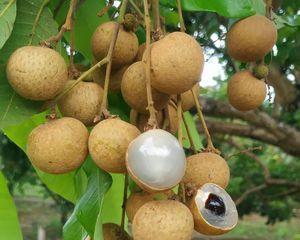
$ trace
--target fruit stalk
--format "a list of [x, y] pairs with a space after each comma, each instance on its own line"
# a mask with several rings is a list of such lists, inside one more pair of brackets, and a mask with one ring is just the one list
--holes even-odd
[[107, 56], [108, 63], [106, 67], [105, 81], [104, 86], [104, 90], [103, 97], [100, 109], [100, 113], [99, 114], [100, 120], [105, 112], [107, 104], [107, 100], [109, 85], [111, 72], [112, 64], [112, 58], [114, 49], [116, 44], [117, 38], [119, 32], [120, 24], [123, 22], [128, 0], [124, 0], [122, 3], [120, 10], [118, 19], [118, 23], [115, 24], [115, 28], [114, 31], [110, 45]]
[[154, 128], [157, 126], [156, 111], [154, 107], [154, 104], [152, 96], [151, 85], [151, 79], [150, 74], [151, 74], [150, 70], [151, 66], [151, 53], [150, 49], [151, 33], [151, 23], [148, 6], [148, 0], [143, 0], [144, 6], [145, 17], [146, 31], [146, 43], [145, 58], [146, 70], [145, 68], [146, 74], [146, 82], [147, 96], [148, 108], [147, 106], [150, 115], [148, 123], [149, 126]]
[[197, 110], [198, 116], [202, 126], [205, 133], [207, 142], [207, 146], [206, 150], [219, 154], [220, 152], [214, 146], [208, 129], [202, 112], [202, 108], [199, 101], [198, 97], [197, 97], [195, 92], [193, 88], [191, 91], [192, 91], [193, 96]]
[[154, 36], [154, 40], [159, 40], [162, 33], [160, 21], [159, 4], [159, 0], [152, 0], [152, 8], [154, 19], [154, 32], [155, 32]]
[[70, 76], [71, 80], [74, 76], [75, 71], [76, 73], [76, 69], [74, 65], [74, 61], [75, 43], [75, 38], [74, 29], [75, 21], [75, 17], [74, 15], [77, 3], [77, 0], [71, 0], [69, 12], [70, 12], [70, 16], [68, 13], [68, 16], [70, 24], [70, 30], [69, 28], [70, 34]]
[[129, 0], [129, 2], [130, 4], [142, 20], [143, 18], [144, 20], [144, 15], [137, 5], [135, 3], [133, 0]]
[[125, 178], [124, 187], [123, 196], [122, 211], [121, 226], [121, 228], [125, 230], [124, 228], [125, 222], [125, 214], [127, 197], [128, 187], [128, 173], [125, 173]]
[[182, 125], [181, 127], [182, 123], [182, 103], [181, 96], [180, 93], [177, 97], [177, 109], [178, 125], [178, 140], [182, 147], [183, 140]]
[[185, 25], [182, 11], [181, 0], [177, 0], [177, 5], [179, 17], [180, 23], [180, 28], [181, 32], [185, 32], [186, 30], [186, 29]]

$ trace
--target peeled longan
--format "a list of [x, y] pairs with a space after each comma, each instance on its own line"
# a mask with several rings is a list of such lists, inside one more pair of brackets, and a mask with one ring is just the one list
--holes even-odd
[[135, 215], [140, 208], [141, 207], [148, 202], [156, 200], [166, 200], [174, 194], [173, 191], [165, 191], [167, 192], [153, 193], [141, 192], [133, 193], [130, 195], [126, 202], [126, 214], [128, 218], [129, 221], [132, 222], [134, 218]]
[[[145, 64], [141, 61], [133, 64], [127, 69], [123, 76], [121, 87], [122, 94], [127, 104], [132, 108], [141, 113], [146, 113], [148, 112], [147, 108], [148, 104], [147, 97], [146, 81], [145, 70]], [[155, 109], [160, 110], [164, 108], [167, 104], [169, 99], [168, 95], [160, 92], [152, 88], [152, 95]]]
[[269, 52], [271, 51], [277, 40], [277, 30], [275, 24], [267, 18], [263, 16], [258, 15], [254, 15], [241, 20], [234, 24], [230, 29], [227, 34], [227, 40], [226, 38], [228, 53], [232, 58], [244, 62], [249, 62], [253, 61], [260, 60]]
[[25, 98], [33, 100], [49, 100], [53, 98], [63, 90], [68, 78], [68, 73], [66, 64], [62, 56], [57, 52], [49, 48], [36, 46], [26, 46], [17, 49], [11, 56], [8, 61], [7, 68], [7, 77], [10, 84], [18, 94]]
[[120, 226], [114, 223], [106, 223], [104, 224], [103, 225], [103, 240], [129, 240], [131, 239], [127, 232], [123, 230]]
[[[124, 30], [123, 26], [120, 26], [119, 32], [113, 54], [113, 68], [115, 69], [119, 68], [124, 65], [132, 63], [137, 53], [138, 49], [138, 40], [136, 35], [132, 32], [128, 32]], [[98, 62], [102, 59], [107, 55], [112, 38], [115, 29], [116, 23], [111, 21], [112, 22], [107, 22], [102, 24], [97, 28], [92, 37], [92, 51], [95, 58]]]
[[[195, 106], [195, 103], [194, 98], [192, 92], [192, 90], [189, 90], [181, 94], [182, 108], [183, 112], [188, 111], [193, 107]], [[200, 94], [200, 87], [198, 83], [193, 87], [194, 93], [195, 91], [196, 96], [199, 96]]]
[[237, 73], [232, 76], [228, 83], [227, 92], [229, 101], [231, 105], [235, 108], [240, 111], [247, 111], [255, 109], [261, 105], [265, 99], [267, 91], [266, 88], [266, 84], [262, 81], [254, 77], [250, 71], [242, 71]]
[[[94, 119], [97, 114], [99, 114], [102, 100], [103, 96], [103, 90], [98, 84], [90, 82], [80, 82], [65, 95], [59, 100], [58, 105], [59, 109], [63, 116], [76, 118], [82, 122], [87, 126], [90, 126], [94, 124]], [[74, 79], [67, 84], [69, 86], [75, 82]]]
[[191, 240], [194, 226], [193, 217], [189, 209], [183, 204], [179, 202], [171, 200], [162, 200], [160, 201], [152, 201], [145, 204], [138, 210], [135, 216], [133, 221], [132, 228], [133, 236], [134, 240]]
[[[112, 92], [116, 92], [120, 91], [121, 87], [121, 84], [123, 75], [129, 66], [130, 65], [125, 65], [119, 69], [113, 70], [111, 72], [109, 86], [109, 90]], [[100, 84], [101, 87], [104, 88], [105, 80], [105, 68], [98, 68], [92, 73], [93, 81], [99, 84]]]
[[66, 117], [59, 119], [50, 121], [35, 128], [29, 135], [27, 147], [27, 153], [33, 165], [45, 172], [55, 174], [67, 173], [76, 169], [83, 163], [88, 153], [88, 138], [89, 134], [87, 128], [78, 120], [73, 118]]
[[173, 94], [180, 94], [192, 88], [200, 79], [204, 63], [204, 58], [202, 49], [198, 42], [190, 35], [180, 32], [172, 32], [162, 39], [152, 44], [151, 51], [151, 83], [153, 87], [159, 91], [172, 95]]
[[112, 118], [114, 119], [109, 119], [99, 122], [93, 129], [90, 134], [89, 141], [89, 150], [93, 160], [99, 167], [108, 172], [115, 173], [122, 173], [126, 172], [125, 158], [127, 149], [130, 142], [138, 136], [140, 132], [135, 126], [128, 123], [117, 118]]
[[230, 171], [227, 163], [222, 157], [217, 154], [208, 152], [203, 152], [198, 154], [187, 157], [187, 165], [185, 175], [182, 181], [186, 184], [190, 184], [195, 187], [199, 188], [207, 183], [213, 183], [225, 188], [227, 187], [230, 177]]

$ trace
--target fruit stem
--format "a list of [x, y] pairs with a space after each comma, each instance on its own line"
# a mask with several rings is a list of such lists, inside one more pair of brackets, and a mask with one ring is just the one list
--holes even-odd
[[179, 184], [178, 193], [180, 197], [180, 201], [183, 203], [186, 203], [186, 198], [185, 193], [186, 195], [185, 184], [182, 182]]
[[71, 12], [69, 17], [70, 29], [69, 28], [70, 34], [70, 71], [69, 76], [72, 80], [74, 77], [75, 74], [76, 76], [76, 69], [74, 65], [74, 61], [75, 43], [75, 36], [74, 31], [75, 17], [74, 15], [77, 3], [77, 0], [71, 0], [70, 6], [70, 10], [69, 11]]
[[185, 32], [186, 30], [186, 29], [183, 16], [182, 9], [181, 0], [177, 0], [177, 5], [179, 17], [180, 23], [180, 28], [181, 32]]
[[194, 153], [196, 154], [197, 152], [195, 144], [193, 139], [191, 135], [191, 131], [187, 123], [186, 117], [185, 117], [184, 113], [182, 113], [182, 117], [185, 128], [187, 132], [188, 138], [191, 145], [191, 147]]
[[220, 154], [220, 151], [214, 147], [211, 136], [208, 129], [202, 112], [202, 108], [198, 98], [195, 92], [195, 89], [191, 88], [193, 89], [191, 89], [194, 100], [197, 110], [198, 116], [204, 131], [206, 136], [207, 144], [206, 151], [213, 152], [217, 154]]
[[58, 100], [59, 100], [72, 89], [79, 83], [85, 79], [89, 74], [93, 72], [98, 68], [99, 68], [103, 65], [107, 63], [108, 61], [107, 57], [106, 57], [100, 61], [88, 70], [81, 75], [74, 83], [67, 88], [52, 101], [51, 101], [50, 105], [56, 104]]
[[108, 92], [110, 80], [112, 64], [112, 61], [113, 53], [116, 43], [120, 27], [120, 24], [122, 24], [124, 20], [124, 14], [125, 16], [128, 0], [124, 0], [121, 5], [119, 14], [118, 21], [119, 22], [115, 23], [115, 27], [111, 41], [109, 48], [108, 53], [106, 57], [108, 61], [106, 68], [105, 81], [104, 85], [104, 89], [102, 101], [101, 103], [99, 117], [98, 115], [95, 119], [96, 122], [101, 120], [103, 116], [104, 117], [106, 118], [110, 115], [106, 108], [108, 100], [107, 98], [108, 96]]
[[129, 2], [134, 9], [141, 19], [144, 19], [144, 15], [137, 5], [135, 3], [133, 0], [129, 0]]
[[159, 0], [152, 0], [152, 8], [154, 19], [154, 32], [153, 37], [155, 41], [158, 41], [160, 38], [162, 33], [160, 21], [159, 4]]
[[183, 142], [183, 138], [182, 125], [182, 104], [181, 95], [179, 95], [181, 94], [177, 95], [177, 109], [178, 125], [178, 140], [181, 146], [182, 146]]
[[125, 178], [124, 187], [123, 196], [122, 211], [121, 226], [121, 228], [125, 230], [124, 228], [125, 222], [125, 212], [127, 199], [128, 185], [128, 173], [125, 173]]
[[149, 112], [150, 116], [148, 122], [149, 127], [156, 128], [157, 126], [156, 111], [154, 107], [154, 104], [152, 96], [151, 85], [151, 61], [151, 53], [150, 49], [151, 35], [151, 23], [148, 6], [148, 2], [147, 0], [143, 0], [144, 6], [145, 17], [146, 31], [146, 43], [145, 58], [144, 62], [146, 66], [145, 70], [146, 72], [146, 80], [147, 98], [148, 106], [147, 108]]

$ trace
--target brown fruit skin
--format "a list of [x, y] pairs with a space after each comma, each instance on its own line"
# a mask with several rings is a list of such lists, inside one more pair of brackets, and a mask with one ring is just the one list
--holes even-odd
[[[84, 123], [86, 126], [90, 126], [94, 125], [94, 119], [97, 114], [99, 114], [100, 109], [103, 96], [103, 90], [98, 84], [90, 82], [80, 82], [72, 89], [65, 95], [59, 100], [58, 105], [59, 109], [63, 116], [68, 117], [72, 117], [77, 119]], [[67, 84], [69, 86], [76, 81], [72, 80]]]
[[[138, 117], [137, 121], [137, 125], [138, 129], [142, 132], [145, 132], [145, 129], [147, 126], [149, 118], [149, 114], [139, 114]], [[157, 123], [159, 128], [162, 128], [163, 124], [163, 113], [162, 111], [158, 111], [156, 114]]]
[[[116, 69], [128, 64], [132, 63], [137, 53], [138, 49], [138, 40], [136, 35], [132, 32], [128, 32], [123, 29], [123, 26], [120, 27], [113, 55], [113, 68]], [[97, 28], [92, 37], [92, 51], [95, 58], [98, 62], [102, 59], [107, 55], [110, 44], [115, 27], [116, 22], [107, 22], [102, 24]]]
[[11, 56], [8, 61], [6, 72], [9, 83], [18, 94], [27, 99], [40, 101], [52, 99], [62, 91], [68, 80], [68, 73], [66, 64], [62, 56], [57, 52], [49, 48], [34, 46], [26, 46], [17, 49]]
[[109, 119], [102, 121], [96, 125], [93, 129], [90, 134], [89, 141], [89, 150], [92, 157], [95, 162], [99, 167], [108, 172], [115, 173], [125, 173], [126, 171], [125, 158], [127, 149], [130, 142], [138, 136], [140, 132], [135, 126], [128, 123], [117, 118]]
[[[114, 92], [119, 92], [121, 88], [121, 84], [123, 75], [129, 66], [130, 65], [126, 65], [118, 69], [114, 70], [111, 72], [109, 86], [109, 91]], [[92, 77], [94, 82], [99, 84], [102, 88], [104, 88], [105, 80], [105, 73], [106, 69], [104, 68], [98, 68], [92, 73]]]
[[193, 184], [191, 185], [197, 188], [203, 187], [202, 186], [207, 183], [214, 183], [220, 186], [225, 189], [229, 183], [230, 175], [230, 170], [226, 161], [220, 156], [218, 154], [206, 152], [202, 152], [188, 157], [187, 160], [187, 165], [185, 174], [182, 181], [186, 184]]
[[104, 224], [103, 225], [103, 240], [129, 240], [131, 239], [127, 232], [126, 232], [118, 225], [114, 223], [106, 223]]
[[193, 219], [192, 215], [188, 208], [183, 204], [179, 202], [171, 200], [161, 200], [159, 201], [152, 201], [145, 204], [138, 210], [135, 216], [133, 221], [132, 228], [133, 236], [134, 240], [191, 240], [194, 226]]
[[174, 102], [173, 104], [171, 100], [168, 104], [168, 105], [165, 110], [167, 117], [168, 121], [167, 130], [168, 131], [173, 134], [175, 134], [177, 132], [178, 128], [178, 121], [177, 108]]
[[29, 136], [27, 146], [27, 153], [33, 165], [46, 173], [59, 174], [70, 172], [78, 168], [84, 161], [88, 153], [88, 145], [87, 147], [89, 133], [85, 126], [78, 120], [73, 118], [65, 117], [60, 119], [52, 120], [33, 129]]
[[134, 218], [135, 215], [140, 208], [141, 207], [148, 202], [156, 200], [166, 200], [170, 197], [174, 195], [173, 191], [169, 191], [158, 193], [152, 193], [142, 192], [132, 193], [126, 202], [126, 214], [128, 218], [129, 221], [132, 222]]
[[235, 227], [229, 228], [219, 228], [215, 227], [207, 222], [205, 220], [201, 214], [199, 212], [197, 207], [195, 203], [195, 199], [193, 198], [189, 203], [188, 201], [188, 206], [190, 210], [193, 215], [194, 221], [194, 227], [196, 231], [202, 234], [207, 235], [219, 235], [224, 234], [228, 232], [234, 228]]
[[[183, 112], [188, 111], [193, 107], [195, 106], [195, 103], [194, 98], [192, 92], [192, 90], [189, 90], [181, 94], [182, 108]], [[193, 87], [193, 89], [197, 95], [195, 96], [199, 96], [200, 94], [200, 87], [198, 83]]]
[[[145, 64], [140, 61], [131, 65], [126, 71], [123, 76], [121, 87], [121, 91], [125, 101], [132, 108], [136, 110], [141, 113], [146, 113], [148, 112], [147, 108], [148, 104], [147, 97], [146, 83], [145, 68]], [[160, 92], [152, 88], [152, 94], [155, 110], [162, 110], [167, 104], [169, 100], [169, 95]]]
[[134, 60], [134, 62], [142, 61], [143, 57], [146, 47], [146, 43], [144, 43], [139, 46], [137, 54]]
[[275, 24], [267, 18], [263, 16], [258, 15], [254, 15], [241, 20], [233, 25], [228, 32], [226, 40], [228, 53], [231, 57], [237, 60], [244, 62], [250, 62], [260, 60], [269, 52], [271, 51], [277, 40], [277, 30]]
[[246, 70], [247, 71], [242, 71], [234, 74], [231, 78], [228, 83], [227, 89], [227, 93], [230, 104], [235, 108], [240, 111], [247, 111], [255, 109], [261, 105], [265, 99], [267, 94], [266, 85], [264, 82], [254, 77], [251, 72]]
[[152, 86], [159, 91], [170, 95], [175, 94], [180, 94], [192, 88], [200, 79], [204, 63], [204, 58], [202, 48], [194, 38], [187, 34], [180, 32], [173, 32], [168, 35], [151, 46], [151, 82]]

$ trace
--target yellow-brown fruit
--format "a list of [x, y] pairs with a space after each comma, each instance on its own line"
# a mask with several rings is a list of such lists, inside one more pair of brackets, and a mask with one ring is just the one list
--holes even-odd
[[[119, 69], [113, 70], [111, 72], [109, 86], [109, 90], [112, 92], [116, 92], [120, 91], [121, 87], [121, 84], [123, 75], [129, 66], [130, 65], [125, 65]], [[95, 82], [99, 84], [100, 84], [101, 87], [104, 88], [105, 80], [105, 76], [106, 68], [98, 68], [92, 73], [93, 81]]]
[[220, 186], [225, 189], [227, 187], [230, 177], [230, 171], [227, 162], [220, 156], [218, 154], [206, 152], [202, 152], [188, 157], [187, 160], [187, 165], [185, 175], [182, 181], [186, 184], [190, 184], [194, 187], [199, 188], [207, 183], [214, 183]]
[[129, 240], [131, 239], [127, 232], [123, 230], [120, 226], [114, 223], [106, 223], [104, 224], [103, 225], [103, 240]]
[[[90, 126], [94, 124], [94, 119], [97, 114], [99, 114], [102, 100], [103, 96], [103, 90], [98, 84], [90, 82], [80, 82], [59, 100], [58, 105], [59, 109], [63, 116], [68, 117], [72, 117], [77, 119], [84, 123], [86, 126]], [[76, 81], [72, 80], [67, 84], [67, 87], [73, 84]]]
[[78, 120], [73, 118], [65, 117], [60, 119], [50, 121], [35, 128], [29, 135], [27, 147], [27, 153], [33, 165], [43, 171], [52, 174], [60, 174], [72, 171], [78, 168], [84, 161], [88, 153], [88, 138], [89, 134], [87, 128]]
[[228, 53], [231, 57], [237, 60], [244, 62], [250, 62], [260, 60], [268, 53], [271, 51], [276, 42], [277, 38], [277, 30], [275, 24], [267, 18], [263, 16], [258, 15], [254, 15], [241, 20], [234, 24], [227, 33], [227, 37], [226, 41], [227, 45]]
[[192, 88], [200, 79], [204, 63], [204, 58], [202, 48], [192, 36], [181, 32], [173, 32], [168, 35], [154, 44], [152, 44], [151, 51], [151, 83], [154, 88], [160, 91], [171, 95], [174, 94], [180, 94]]
[[[181, 94], [182, 108], [182, 109], [185, 113], [185, 111], [189, 111], [191, 108], [195, 106], [195, 103], [194, 98], [192, 92], [192, 90], [189, 90]], [[193, 87], [193, 89], [197, 97], [200, 95], [200, 87], [198, 83]]]
[[[136, 56], [138, 49], [138, 40], [136, 35], [132, 32], [128, 32], [123, 29], [123, 26], [120, 26], [119, 32], [113, 54], [113, 68], [115, 69], [119, 68], [124, 65], [131, 64]], [[92, 50], [93, 54], [97, 61], [99, 61], [107, 55], [112, 38], [115, 29], [116, 23], [114, 22], [107, 22], [100, 25], [96, 30], [93, 35], [92, 40]]]
[[193, 219], [192, 215], [188, 208], [183, 204], [177, 201], [169, 200], [162, 200], [160, 201], [152, 201], [145, 204], [138, 210], [135, 216], [133, 221], [132, 228], [133, 236], [134, 240], [191, 240], [194, 226]]
[[146, 48], [146, 44], [144, 43], [139, 46], [137, 54], [135, 58], [134, 62], [142, 61], [144, 53]]
[[125, 13], [123, 25], [125, 30], [128, 31], [135, 31], [135, 30], [138, 26], [138, 21], [136, 17], [132, 14], [131, 13], [127, 13], [126, 15]]
[[269, 74], [269, 70], [268, 66], [263, 64], [260, 64], [256, 66], [255, 67], [253, 70], [253, 74], [256, 78], [261, 79], [265, 79]]
[[93, 129], [90, 134], [89, 141], [89, 150], [92, 157], [95, 162], [99, 167], [108, 172], [115, 173], [122, 173], [126, 172], [125, 158], [127, 149], [130, 142], [138, 136], [140, 132], [136, 127], [128, 123], [117, 118], [109, 119], [102, 121], [96, 125]]
[[[141, 113], [146, 113], [148, 112], [147, 108], [148, 104], [147, 97], [146, 82], [145, 69], [145, 65], [141, 60], [131, 65], [126, 71], [123, 76], [121, 87], [122, 94], [125, 100], [130, 107], [136, 110]], [[160, 92], [152, 88], [152, 95], [155, 109], [160, 110], [164, 108], [167, 104], [169, 99], [168, 95]]]
[[240, 111], [247, 111], [255, 109], [261, 105], [265, 99], [267, 91], [266, 88], [266, 84], [262, 81], [254, 77], [251, 72], [246, 70], [247, 71], [242, 71], [237, 73], [232, 76], [228, 83], [227, 92], [229, 101], [231, 105], [235, 108]]
[[190, 210], [193, 215], [194, 220], [195, 230], [200, 233], [206, 235], [220, 235], [230, 231], [236, 226], [238, 219], [238, 215], [236, 207], [233, 201], [226, 191], [219, 186], [212, 183], [208, 183], [198, 189], [192, 200], [190, 200], [187, 204]]
[[177, 132], [178, 128], [178, 119], [177, 108], [175, 104], [171, 101], [170, 101], [167, 106], [164, 110], [166, 114], [167, 120], [168, 118], [167, 131], [168, 131], [173, 134], [175, 134]]
[[128, 218], [129, 221], [132, 222], [134, 218], [135, 215], [139, 209], [141, 207], [148, 202], [156, 200], [166, 200], [174, 195], [173, 191], [165, 191], [167, 192], [153, 193], [142, 192], [132, 193], [130, 196], [127, 200], [126, 203], [126, 214]]
[[15, 91], [20, 95], [25, 98], [33, 100], [50, 100], [60, 93], [63, 89], [68, 79], [68, 73], [65, 61], [59, 53], [49, 48], [34, 46], [26, 46], [17, 49], [11, 56], [8, 61], [7, 68], [7, 77], [9, 82]]

